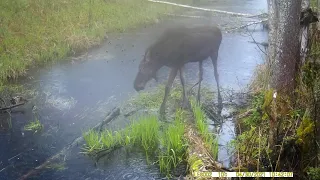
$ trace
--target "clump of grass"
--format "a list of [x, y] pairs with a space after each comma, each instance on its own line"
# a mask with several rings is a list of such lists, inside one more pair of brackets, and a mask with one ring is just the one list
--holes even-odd
[[[184, 139], [184, 135], [185, 127], [182, 121], [182, 111], [177, 111], [174, 123], [165, 128], [164, 132], [160, 133], [160, 125], [158, 120], [155, 115], [146, 115], [139, 118], [139, 120], [135, 120], [126, 128], [120, 131], [113, 133], [107, 129], [101, 133], [91, 130], [84, 134], [84, 139], [86, 143], [85, 150], [87, 154], [92, 155], [100, 151], [106, 150], [110, 150], [116, 148], [120, 146], [125, 146], [138, 147], [144, 150], [146, 154], [147, 161], [149, 164], [149, 158], [151, 154], [158, 156], [158, 160], [161, 172], [170, 175], [171, 169], [175, 169], [185, 159], [186, 151], [186, 143]], [[163, 147], [160, 150], [159, 147]]]
[[212, 156], [216, 159], [217, 159], [218, 153], [218, 138], [216, 138], [210, 133], [209, 132], [207, 121], [207, 119], [204, 111], [202, 109], [200, 104], [199, 106], [193, 98], [191, 101], [192, 110], [195, 117], [195, 121], [196, 127], [197, 128], [200, 135], [204, 141], [208, 149], [210, 149], [211, 153]]
[[179, 109], [176, 113], [174, 124], [170, 124], [167, 129], [164, 133], [161, 139], [161, 144], [164, 149], [161, 153], [160, 151], [159, 160], [160, 172], [164, 173], [168, 176], [170, 176], [171, 170], [177, 168], [177, 166], [185, 160], [187, 146], [185, 141], [184, 139], [184, 135], [185, 127], [182, 121], [182, 111], [180, 110]]
[[157, 117], [153, 115], [149, 116], [145, 116], [140, 119], [139, 122], [134, 122], [132, 123], [129, 131], [127, 132], [130, 132], [130, 136], [126, 136], [130, 138], [128, 139], [132, 139], [132, 143], [141, 147], [145, 150], [146, 156], [148, 161], [148, 154], [153, 151], [158, 147], [159, 135], [159, 123]]
[[97, 151], [101, 149], [102, 146], [100, 142], [100, 134], [97, 132], [91, 129], [92, 130], [90, 130], [86, 133], [83, 134], [83, 137], [86, 143], [85, 149], [86, 153], [90, 153], [89, 154]]
[[103, 131], [100, 135], [100, 140], [102, 144], [102, 148], [107, 149], [111, 149], [115, 147], [116, 145], [123, 144], [122, 132], [118, 132], [118, 131], [113, 134], [111, 131], [107, 130]]
[[40, 119], [36, 119], [36, 120], [29, 122], [26, 126], [25, 124], [24, 130], [29, 131], [34, 131], [32, 132], [36, 133], [42, 130], [43, 128], [43, 126], [39, 120]]
[[90, 130], [86, 133], [83, 136], [86, 143], [85, 152], [89, 154], [95, 154], [97, 151], [104, 150], [114, 149], [115, 147], [124, 146], [134, 145], [140, 147], [142, 147], [145, 151], [148, 158], [148, 154], [158, 147], [159, 133], [159, 123], [156, 116], [151, 115], [149, 116], [145, 116], [141, 117], [139, 121], [134, 121], [126, 128], [122, 130], [118, 131], [114, 133], [108, 130], [104, 130], [103, 132], [99, 133], [93, 130]]

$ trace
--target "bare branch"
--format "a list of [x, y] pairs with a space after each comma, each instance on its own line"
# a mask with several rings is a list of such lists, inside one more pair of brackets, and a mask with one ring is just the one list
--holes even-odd
[[226, 31], [229, 32], [240, 29], [253, 25], [258, 24], [265, 22], [269, 21], [267, 20], [269, 19], [263, 19], [263, 20], [252, 22], [249, 23], [241, 26], [239, 27], [233, 28]]
[[21, 103], [13, 105], [6, 107], [4, 107], [0, 108], [0, 111], [4, 111], [15, 108], [16, 107], [26, 104], [25, 103], [24, 101], [23, 103]]

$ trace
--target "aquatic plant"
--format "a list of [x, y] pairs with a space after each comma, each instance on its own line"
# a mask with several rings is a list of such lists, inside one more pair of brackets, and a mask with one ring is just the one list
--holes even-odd
[[43, 126], [39, 120], [40, 119], [36, 119], [36, 120], [30, 122], [26, 125], [24, 126], [24, 130], [29, 131], [34, 131], [32, 132], [36, 133], [43, 129]]

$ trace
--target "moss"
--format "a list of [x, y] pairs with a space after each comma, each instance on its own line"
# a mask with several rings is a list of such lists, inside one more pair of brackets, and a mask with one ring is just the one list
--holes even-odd
[[311, 180], [319, 180], [320, 178], [320, 168], [309, 167], [307, 170], [308, 179]]
[[315, 125], [310, 116], [310, 111], [307, 109], [305, 112], [304, 117], [303, 115], [302, 121], [296, 132], [297, 136], [298, 137], [296, 142], [299, 144], [302, 144], [302, 146], [304, 150], [308, 150], [311, 145], [312, 141], [312, 140], [314, 137], [314, 129]]

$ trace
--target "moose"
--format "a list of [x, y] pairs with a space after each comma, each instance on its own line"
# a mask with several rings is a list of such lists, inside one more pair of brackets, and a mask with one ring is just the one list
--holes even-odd
[[138, 92], [144, 89], [147, 82], [153, 79], [158, 80], [156, 74], [159, 69], [165, 66], [171, 69], [165, 89], [165, 94], [160, 109], [160, 115], [164, 115], [166, 102], [175, 78], [179, 70], [179, 72], [183, 95], [182, 107], [187, 108], [191, 106], [187, 98], [187, 92], [185, 86], [185, 80], [183, 74], [185, 64], [191, 62], [199, 62], [199, 77], [198, 81], [194, 86], [198, 85], [197, 99], [197, 103], [200, 103], [200, 94], [201, 82], [203, 79], [203, 61], [210, 57], [212, 61], [214, 69], [214, 74], [218, 90], [218, 114], [221, 114], [222, 106], [222, 99], [220, 93], [218, 72], [217, 69], [217, 60], [219, 48], [222, 40], [222, 34], [220, 29], [216, 26], [201, 25], [203, 26], [190, 27], [180, 26], [167, 29], [160, 37], [157, 41], [147, 48], [143, 58], [139, 65], [139, 70], [134, 81], [134, 89]]

